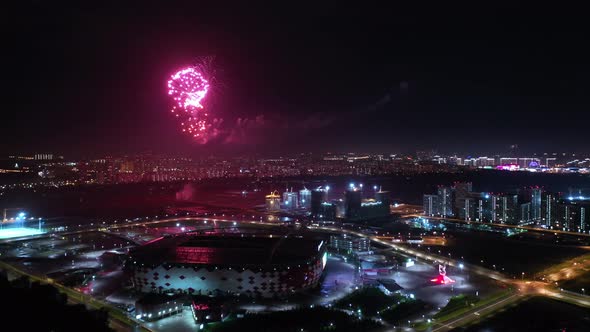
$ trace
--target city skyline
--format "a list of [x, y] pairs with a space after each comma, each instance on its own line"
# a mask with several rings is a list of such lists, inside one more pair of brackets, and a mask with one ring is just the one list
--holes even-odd
[[[315, 151], [409, 151], [435, 148], [451, 151], [500, 151], [515, 143], [524, 151], [536, 151], [542, 148], [584, 152], [584, 123], [588, 121], [586, 91], [587, 51], [578, 41], [583, 39], [580, 19], [568, 11], [567, 19], [555, 8], [538, 8], [535, 16], [525, 15], [530, 8], [518, 5], [499, 5], [470, 15], [470, 8], [437, 7], [432, 13], [412, 9], [391, 11], [386, 8], [357, 9], [317, 7], [314, 14], [300, 7], [288, 12], [259, 7], [222, 9], [187, 3], [176, 6], [149, 5], [90, 8], [85, 5], [67, 8], [40, 3], [17, 6], [3, 25], [9, 51], [2, 55], [3, 63], [9, 63], [2, 88], [5, 128], [0, 139], [14, 141], [8, 152], [4, 147], [0, 153], [56, 149], [73, 156], [88, 153], [133, 153], [147, 150], [199, 154], [267, 151], [273, 153]], [[166, 92], [166, 79], [176, 70], [204, 56], [215, 57], [219, 89], [211, 115], [223, 120], [217, 137], [204, 145], [193, 141], [178, 131], [178, 125], [169, 113], [170, 105]], [[43, 50], [43, 57], [37, 56], [36, 50]], [[24, 86], [35, 87], [32, 94]]]

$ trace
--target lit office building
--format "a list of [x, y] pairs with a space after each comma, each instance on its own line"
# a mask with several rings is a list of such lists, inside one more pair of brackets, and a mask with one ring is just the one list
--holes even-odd
[[370, 250], [370, 240], [365, 237], [352, 237], [348, 235], [344, 234], [345, 235], [331, 235], [330, 238], [329, 247], [340, 250], [344, 250], [350, 252], [365, 252]]
[[143, 296], [135, 302], [135, 318], [147, 321], [152, 321], [168, 317], [182, 312], [183, 308], [183, 303], [179, 294], [164, 294], [150, 293]]

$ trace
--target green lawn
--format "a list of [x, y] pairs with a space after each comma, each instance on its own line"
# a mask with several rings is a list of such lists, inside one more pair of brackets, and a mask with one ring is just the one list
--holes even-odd
[[589, 331], [590, 321], [590, 310], [582, 307], [546, 298], [538, 297], [533, 297], [522, 302], [473, 325], [461, 329], [461, 331], [539, 331]]
[[385, 321], [391, 324], [397, 324], [401, 322], [407, 318], [425, 309], [426, 303], [420, 300], [406, 299], [388, 309], [384, 310], [380, 313], [381, 318]]
[[450, 299], [449, 303], [436, 314], [433, 317], [439, 322], [443, 322], [459, 316], [467, 311], [475, 308], [484, 306], [512, 293], [512, 289], [499, 291], [485, 298], [465, 295], [459, 295]]
[[403, 296], [396, 294], [392, 296], [386, 295], [376, 287], [364, 287], [366, 288], [361, 288], [355, 291], [334, 303], [335, 308], [357, 311], [360, 308], [363, 314], [372, 316], [377, 314], [378, 312], [398, 303], [404, 299]]
[[447, 305], [443, 308], [436, 314], [435, 313], [434, 318], [440, 318], [446, 316], [455, 311], [466, 308], [470, 308], [480, 301], [480, 298], [472, 295], [468, 295], [460, 294], [462, 295], [455, 296], [450, 299]]
[[372, 331], [382, 327], [380, 324], [372, 320], [366, 319], [359, 320], [356, 315], [350, 315], [343, 311], [319, 307], [314, 308], [303, 308], [286, 311], [279, 311], [270, 313], [248, 314], [243, 318], [230, 320], [220, 323], [212, 324], [206, 328], [207, 331], [218, 332], [229, 332], [258, 331], [262, 332], [271, 331], [285, 331], [289, 332], [310, 331]]
[[[578, 276], [573, 279], [565, 280], [559, 283], [560, 287], [569, 291], [580, 293], [583, 293], [586, 295], [590, 295], [590, 270]], [[585, 290], [582, 292], [582, 287]]]

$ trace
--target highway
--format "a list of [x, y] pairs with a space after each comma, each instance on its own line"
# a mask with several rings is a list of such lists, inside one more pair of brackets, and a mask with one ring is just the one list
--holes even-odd
[[482, 307], [478, 307], [470, 310], [452, 320], [440, 323], [435, 322], [431, 331], [434, 332], [442, 332], [449, 331], [457, 327], [464, 326], [472, 322], [480, 319], [480, 318], [498, 310], [506, 306], [514, 303], [526, 297], [522, 294], [514, 293], [510, 293], [510, 294]]

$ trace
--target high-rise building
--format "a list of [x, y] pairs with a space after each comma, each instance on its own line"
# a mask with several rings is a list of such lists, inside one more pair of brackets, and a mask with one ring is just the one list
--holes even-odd
[[266, 202], [266, 208], [268, 212], [275, 212], [280, 211], [280, 197], [279, 192], [275, 191], [265, 196]]
[[310, 201], [311, 213], [312, 217], [315, 218], [319, 217], [322, 213], [322, 203], [326, 202], [327, 193], [325, 189], [321, 188], [318, 188], [311, 191], [311, 203]]
[[345, 196], [345, 215], [346, 219], [351, 220], [359, 220], [361, 216], [361, 191], [356, 188], [351, 189], [346, 191]]
[[382, 201], [378, 201], [374, 199], [363, 199], [360, 206], [360, 217], [363, 219], [368, 219], [384, 217], [389, 215], [390, 213], [389, 209], [389, 205], [385, 205]]
[[328, 202], [324, 202], [320, 204], [320, 205], [318, 213], [313, 217], [317, 220], [326, 220], [333, 221], [336, 219], [337, 215], [337, 208], [336, 204]]
[[476, 208], [475, 213], [475, 220], [481, 222], [493, 222], [493, 216], [494, 212], [492, 196], [488, 193], [479, 193], [475, 199]]
[[345, 205], [343, 197], [338, 199], [334, 199], [330, 202], [336, 206], [336, 217], [339, 218], [345, 218]]
[[440, 215], [444, 217], [453, 217], [453, 191], [451, 187], [439, 186], [437, 191], [440, 210]]
[[492, 222], [496, 223], [507, 224], [516, 224], [518, 217], [518, 195], [512, 194], [495, 194], [491, 195], [492, 207]]
[[311, 191], [306, 188], [303, 188], [303, 189], [299, 191], [299, 204], [302, 208], [309, 209], [310, 209], [311, 205]]
[[555, 227], [568, 231], [579, 232], [586, 232], [590, 227], [590, 200], [571, 198], [560, 200], [558, 207], [558, 218]]
[[[472, 192], [472, 182], [456, 182], [454, 185], [455, 194], [455, 198], [453, 206], [455, 212], [454, 214], [458, 216], [461, 215], [465, 216], [464, 212], [461, 211], [465, 209], [465, 200], [471, 196]], [[459, 218], [464, 219], [463, 216]]]
[[531, 216], [532, 220], [537, 221], [541, 220], [542, 218], [541, 210], [543, 189], [536, 187], [535, 188], [531, 188], [530, 192], [531, 212]]
[[285, 209], [289, 210], [293, 210], [298, 208], [299, 207], [299, 203], [298, 196], [297, 192], [289, 191], [287, 191], [283, 193], [283, 205]]
[[532, 203], [530, 202], [526, 202], [520, 204], [519, 218], [521, 223], [527, 223], [531, 221], [532, 219], [531, 215], [531, 211]]
[[458, 217], [463, 220], [468, 221], [476, 220], [477, 218], [477, 210], [478, 212], [477, 205], [479, 201], [479, 200], [473, 197], [468, 197], [470, 198], [466, 198], [462, 199], [463, 205], [463, 207], [458, 210]]
[[440, 215], [438, 201], [438, 195], [426, 194], [424, 195], [423, 196], [423, 204], [424, 214], [427, 216], [438, 216]]
[[379, 208], [380, 209], [379, 214], [384, 216], [390, 214], [390, 208], [391, 202], [390, 193], [387, 191], [380, 190], [375, 193], [375, 200], [382, 203]]
[[557, 206], [559, 195], [554, 193], [544, 192], [541, 197], [541, 216], [540, 223], [546, 227], [555, 227], [557, 220], [557, 215], [558, 211]]
[[389, 208], [390, 204], [391, 204], [391, 200], [389, 191], [386, 191], [380, 190], [375, 193], [375, 200], [383, 202], [383, 204]]

